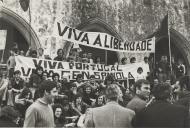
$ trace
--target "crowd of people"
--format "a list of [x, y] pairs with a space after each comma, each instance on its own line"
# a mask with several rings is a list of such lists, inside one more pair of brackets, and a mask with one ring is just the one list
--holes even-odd
[[[22, 79], [20, 70], [14, 70], [15, 63], [14, 58], [15, 54], [21, 54], [16, 47], [11, 52], [8, 62], [8, 76], [4, 73], [0, 72], [0, 104], [1, 108], [0, 115], [0, 127], [23, 127], [85, 127], [161, 127], [183, 127], [185, 128], [189, 126], [189, 119], [190, 97], [189, 77], [185, 75], [186, 71], [182, 60], [180, 58], [177, 64], [172, 61], [172, 67], [168, 62], [167, 56], [162, 56], [160, 61], [155, 64], [151, 57], [145, 57], [144, 62], [150, 67], [150, 71], [145, 79], [139, 76], [139, 79], [130, 81], [126, 85], [125, 81], [117, 81], [111, 74], [106, 76], [105, 80], [96, 79], [94, 75], [91, 75], [89, 80], [84, 80], [82, 74], [78, 74], [76, 80], [70, 80], [66, 77], [61, 76], [55, 72], [51, 77], [41, 66], [36, 67], [36, 69], [31, 75], [28, 81]], [[63, 50], [59, 49], [54, 60], [59, 61], [71, 61], [87, 63], [95, 63], [100, 64], [102, 63], [100, 57], [98, 57], [93, 61], [91, 53], [85, 53], [80, 57], [77, 50], [72, 50], [68, 58], [65, 58]], [[29, 50], [25, 56], [36, 58], [51, 59], [50, 57], [43, 54], [43, 49], [41, 48], [37, 50]], [[121, 59], [121, 64], [126, 65], [127, 58]], [[143, 71], [142, 68], [137, 69], [140, 75]], [[129, 62], [135, 63], [136, 59], [132, 58]]]

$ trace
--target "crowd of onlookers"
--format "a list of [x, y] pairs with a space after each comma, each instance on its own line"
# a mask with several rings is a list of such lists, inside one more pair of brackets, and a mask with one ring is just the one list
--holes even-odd
[[[84, 114], [88, 108], [100, 107], [106, 104], [106, 100], [105, 93], [106, 88], [113, 83], [117, 85], [121, 90], [118, 103], [122, 106], [130, 109], [137, 113], [154, 102], [153, 96], [154, 97], [153, 93], [154, 87], [161, 86], [161, 82], [171, 86], [172, 90], [172, 97], [170, 100], [170, 102], [184, 105], [185, 107], [189, 107], [188, 103], [189, 77], [185, 76], [186, 70], [182, 60], [180, 58], [176, 64], [174, 60], [172, 60], [172, 65], [170, 65], [168, 61], [167, 56], [162, 56], [160, 62], [154, 62], [153, 57], [145, 57], [144, 61], [148, 66], [150, 70], [147, 75], [147, 78], [143, 78], [139, 77], [139, 80], [119, 81], [115, 80], [112, 75], [108, 75], [104, 80], [96, 79], [94, 75], [91, 75], [89, 80], [83, 80], [82, 74], [78, 74], [76, 80], [70, 80], [66, 77], [60, 76], [56, 73], [50, 78], [49, 74], [41, 67], [36, 67], [36, 69], [31, 75], [28, 81], [24, 81], [21, 77], [21, 72], [17, 70], [14, 70], [15, 63], [14, 58], [15, 54], [36, 58], [51, 59], [50, 57], [43, 54], [44, 51], [41, 47], [38, 51], [34, 50], [29, 50], [25, 55], [16, 48], [14, 48], [11, 52], [8, 62], [8, 78], [6, 74], [0, 73], [0, 103], [2, 109], [0, 118], [0, 122], [3, 120], [10, 121], [7, 123], [12, 124], [9, 122], [16, 122], [18, 126], [22, 126], [25, 118], [25, 114], [28, 107], [39, 98], [41, 97], [40, 86], [42, 82], [47, 80], [54, 81], [57, 86], [58, 94], [56, 97], [52, 106], [54, 114], [54, 120], [57, 127], [70, 126], [76, 127], [81, 124], [77, 124], [80, 116]], [[102, 64], [100, 56], [95, 59], [91, 59], [93, 58], [91, 53], [84, 53], [81, 58], [77, 49], [72, 49], [68, 57], [66, 58], [62, 49], [57, 50], [57, 56], [52, 60], [61, 61], [71, 61], [87, 63], [93, 63]], [[121, 64], [125, 65], [128, 58], [125, 57], [121, 59]], [[134, 57], [130, 59], [130, 63], [135, 63], [136, 59]], [[142, 73], [144, 69], [139, 68], [137, 72]], [[182, 98], [188, 98], [181, 102]]]

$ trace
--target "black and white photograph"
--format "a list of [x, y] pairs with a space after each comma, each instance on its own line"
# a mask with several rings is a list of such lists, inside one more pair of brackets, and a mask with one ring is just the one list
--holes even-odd
[[25, 128], [34, 127], [71, 128], [190, 128], [190, 0], [0, 0], [0, 127], [16, 127]]

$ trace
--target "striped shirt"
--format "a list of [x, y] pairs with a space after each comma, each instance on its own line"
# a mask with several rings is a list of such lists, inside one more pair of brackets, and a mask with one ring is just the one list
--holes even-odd
[[53, 127], [55, 126], [54, 121], [54, 116], [52, 108], [49, 104], [47, 104], [41, 100], [39, 99], [35, 102], [27, 109], [25, 117], [24, 126], [25, 127]]

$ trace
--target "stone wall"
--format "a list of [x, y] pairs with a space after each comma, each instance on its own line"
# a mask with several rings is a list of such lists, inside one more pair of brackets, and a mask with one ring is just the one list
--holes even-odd
[[[170, 26], [179, 32], [190, 42], [190, 10], [189, 6], [190, 4], [189, 0], [30, 0], [31, 14], [31, 24], [33, 28], [37, 34], [40, 40], [43, 47], [49, 51], [54, 55], [57, 49], [65, 45], [62, 40], [58, 40], [52, 36], [54, 27], [55, 21], [60, 20], [64, 23], [72, 27], [74, 27], [90, 18], [95, 18], [97, 17], [103, 20], [114, 28], [121, 36], [124, 40], [131, 41], [144, 39], [156, 31], [159, 27], [161, 21], [168, 12], [170, 19]], [[22, 10], [19, 4], [19, 0], [4, 0], [4, 6], [12, 10], [24, 18], [28, 22], [30, 22], [29, 11], [25, 12]], [[137, 54], [138, 58], [142, 58], [142, 55]], [[124, 56], [131, 56], [129, 53]]]

